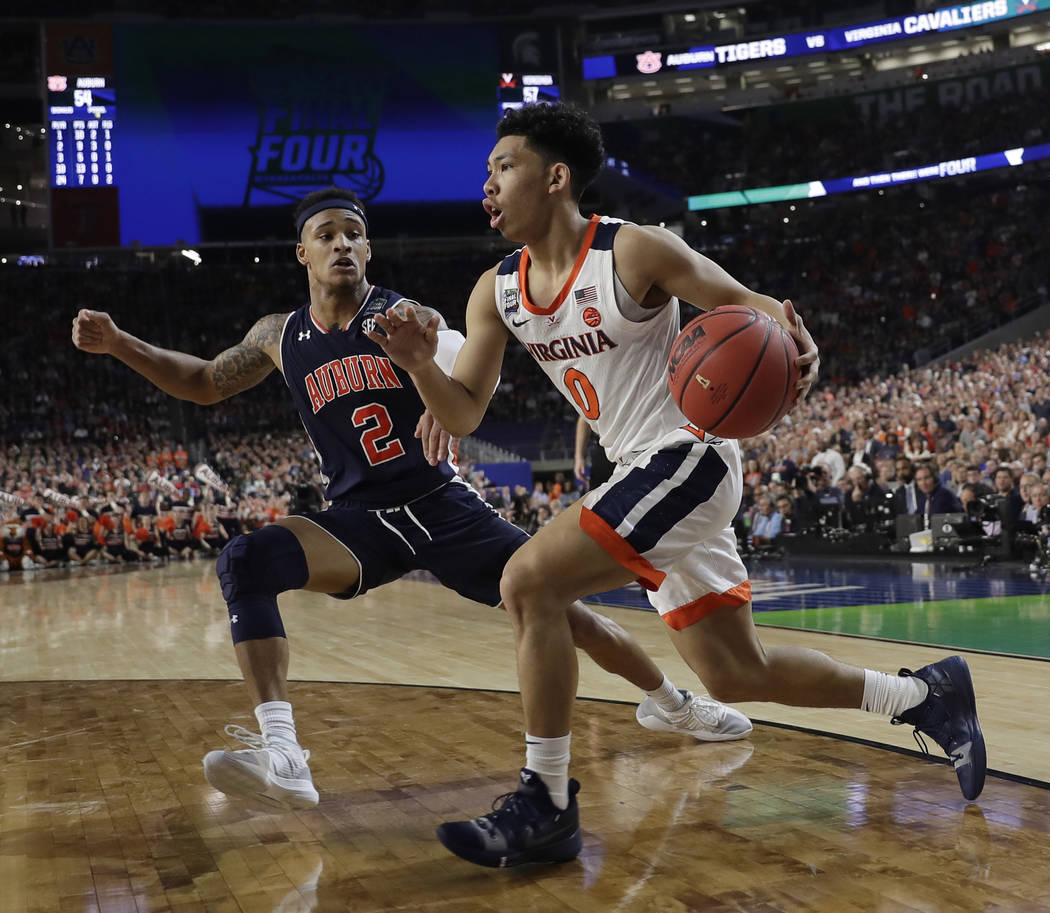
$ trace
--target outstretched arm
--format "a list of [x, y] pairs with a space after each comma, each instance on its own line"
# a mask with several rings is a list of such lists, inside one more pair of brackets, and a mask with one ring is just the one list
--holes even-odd
[[209, 361], [185, 353], [159, 348], [119, 329], [107, 313], [82, 309], [73, 320], [72, 339], [77, 348], [93, 354], [109, 354], [126, 364], [169, 395], [203, 405], [213, 404], [260, 383], [279, 362], [280, 337], [287, 315], [274, 314], [263, 317], [251, 328], [242, 341]]

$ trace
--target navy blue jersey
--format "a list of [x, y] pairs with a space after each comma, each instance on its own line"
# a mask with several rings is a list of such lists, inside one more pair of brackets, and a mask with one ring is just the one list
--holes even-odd
[[364, 333], [374, 325], [374, 317], [403, 298], [401, 294], [373, 286], [356, 316], [340, 329], [325, 329], [314, 319], [308, 304], [287, 317], [280, 344], [282, 370], [294, 402], [320, 460], [327, 500], [370, 507], [390, 507], [405, 504], [434, 490], [450, 480], [456, 474], [449, 460], [432, 467], [425, 459], [421, 442], [412, 435], [425, 407], [408, 374], [393, 363]]

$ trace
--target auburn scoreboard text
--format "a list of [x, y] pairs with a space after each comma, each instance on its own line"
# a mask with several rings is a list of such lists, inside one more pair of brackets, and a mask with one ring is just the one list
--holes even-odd
[[50, 75], [47, 79], [49, 115], [51, 187], [113, 187], [118, 184], [114, 167], [114, 142], [116, 111], [115, 92], [109, 77]]

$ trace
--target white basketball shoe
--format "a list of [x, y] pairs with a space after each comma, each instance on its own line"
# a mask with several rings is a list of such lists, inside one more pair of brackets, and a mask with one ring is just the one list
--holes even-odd
[[684, 699], [683, 705], [675, 711], [664, 711], [653, 698], [648, 696], [639, 704], [636, 713], [637, 720], [644, 727], [651, 730], [674, 732], [691, 736], [700, 741], [727, 741], [745, 738], [752, 732], [753, 727], [749, 719], [738, 711], [706, 696], [695, 696], [687, 689], [679, 689]]
[[203, 759], [204, 777], [216, 789], [229, 796], [254, 800], [276, 808], [290, 810], [316, 807], [319, 800], [308, 765], [309, 752], [290, 745], [286, 747], [278, 743], [267, 744], [261, 735], [234, 724], [225, 726], [226, 734], [250, 747], [232, 751], [218, 750], [209, 752]]

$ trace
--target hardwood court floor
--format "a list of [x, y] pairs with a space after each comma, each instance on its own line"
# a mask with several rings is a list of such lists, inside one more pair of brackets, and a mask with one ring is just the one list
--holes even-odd
[[[204, 751], [227, 744], [225, 722], [255, 727], [228, 641], [228, 625], [211, 566], [201, 562], [132, 572], [86, 571], [0, 579], [0, 745], [0, 913], [71, 911], [301, 913], [324, 911], [628, 911], [790, 913], [805, 911], [1050, 911], [1050, 790], [993, 776], [977, 805], [963, 801], [950, 768], [877, 747], [759, 723], [747, 742], [705, 745], [640, 729], [632, 718], [637, 691], [582, 661], [580, 695], [575, 722], [573, 773], [580, 779], [585, 848], [580, 860], [566, 866], [501, 872], [481, 869], [451, 857], [432, 837], [436, 823], [481, 812], [498, 792], [512, 788], [521, 759], [520, 705], [516, 688], [510, 629], [500, 612], [468, 602], [433, 584], [403, 580], [349, 603], [291, 593], [280, 600], [292, 646], [293, 701], [323, 802], [317, 810], [276, 816], [228, 801], [205, 784], [199, 766]], [[1050, 753], [1045, 736], [1050, 663], [970, 652], [992, 768], [1050, 782]], [[943, 651], [807, 632], [762, 630], [765, 642], [811, 644], [849, 661], [885, 669], [923, 665]], [[763, 704], [741, 707], [755, 718], [908, 747], [910, 734], [857, 711], [812, 711]], [[607, 607], [683, 686], [696, 686], [653, 615]]]
[[419, 687], [309, 683], [297, 688], [303, 742], [314, 751], [313, 771], [323, 799], [316, 810], [274, 815], [229, 800], [209, 788], [200, 775], [200, 754], [227, 741], [221, 731], [241, 691], [233, 682], [8, 683], [0, 686], [0, 713], [5, 722], [0, 869], [4, 913], [215, 911], [302, 913], [405, 911], [484, 913], [503, 911], [826, 911], [1049, 911], [1050, 794], [1044, 789], [993, 779], [978, 805], [963, 801], [947, 768], [853, 743], [763, 726], [747, 742], [704, 745], [638, 730], [629, 705], [581, 701], [574, 750], [585, 838], [581, 859], [565, 866], [506, 871], [480, 869], [449, 856], [432, 835], [439, 821], [477, 813], [514, 781], [519, 759], [516, 695]]
[[[0, 680], [201, 679], [240, 679], [229, 639], [228, 618], [210, 561], [114, 572], [103, 568], [0, 577]], [[349, 602], [297, 591], [279, 597], [292, 652], [290, 677], [294, 680], [418, 684], [513, 691], [518, 688], [511, 630], [502, 612], [466, 600], [435, 584], [402, 579]], [[1050, 661], [963, 651], [973, 671], [991, 768], [1050, 783], [1050, 742], [1046, 708], [1050, 703]], [[817, 647], [846, 662], [892, 672], [903, 666], [915, 669], [957, 650], [803, 631], [762, 627], [764, 643]], [[904, 748], [916, 747], [908, 727], [895, 727], [862, 711], [796, 708], [760, 703], [739, 705], [752, 718], [832, 732]], [[696, 678], [672, 648], [662, 623], [651, 613], [605, 605], [600, 610], [629, 630], [680, 686], [698, 688]], [[640, 693], [628, 683], [610, 676], [583, 656], [580, 665], [580, 696], [636, 702]], [[246, 693], [230, 710], [248, 710]]]

